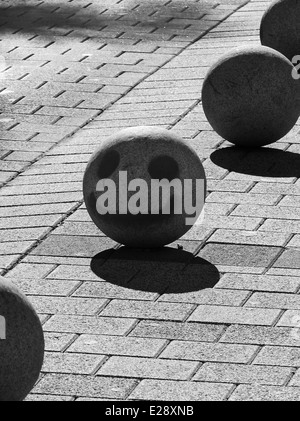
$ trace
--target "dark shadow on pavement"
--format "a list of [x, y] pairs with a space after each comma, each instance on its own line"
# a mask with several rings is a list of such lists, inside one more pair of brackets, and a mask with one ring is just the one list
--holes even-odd
[[26, 33], [31, 33], [45, 36], [66, 35], [71, 31], [75, 31], [74, 36], [80, 36], [82, 35], [93, 36], [89, 31], [100, 31], [107, 27], [110, 30], [116, 30], [119, 26], [121, 34], [126, 31], [126, 27], [130, 30], [135, 30], [138, 32], [137, 24], [141, 26], [150, 24], [158, 27], [163, 30], [173, 18], [180, 18], [182, 14], [186, 11], [195, 19], [201, 19], [206, 13], [219, 3], [218, 1], [203, 1], [199, 3], [189, 3], [184, 0], [180, 0], [171, 5], [167, 5], [163, 2], [155, 0], [151, 0], [151, 5], [147, 2], [137, 3], [139, 2], [130, 2], [123, 6], [118, 7], [108, 6], [100, 1], [84, 5], [64, 1], [51, 3], [50, 1], [38, 2], [36, 4], [22, 0], [14, 1], [0, 1], [0, 33], [9, 29], [14, 30], [21, 30]]
[[237, 147], [226, 147], [228, 148], [219, 149], [213, 152], [210, 157], [213, 163], [232, 172], [267, 177], [300, 177], [300, 155], [296, 153], [279, 150], [265, 147], [245, 150]]
[[119, 286], [141, 291], [160, 293], [181, 293], [197, 291], [207, 288], [211, 288], [216, 285], [220, 278], [219, 270], [211, 263], [188, 252], [178, 249], [167, 247], [156, 249], [135, 249], [124, 247], [117, 250], [107, 250], [96, 255], [91, 262], [91, 269], [101, 279]]

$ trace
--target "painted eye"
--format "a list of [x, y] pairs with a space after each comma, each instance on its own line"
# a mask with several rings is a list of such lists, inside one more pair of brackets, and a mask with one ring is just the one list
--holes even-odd
[[113, 174], [113, 173], [117, 168], [120, 162], [120, 156], [118, 152], [114, 150], [109, 150], [104, 156], [101, 161], [97, 174], [99, 179], [103, 179], [107, 178]]
[[161, 155], [154, 158], [150, 162], [148, 167], [148, 171], [152, 179], [156, 179], [160, 180], [162, 179], [166, 179], [170, 181], [176, 178], [178, 178], [179, 174], [179, 168], [178, 164], [172, 157], [165, 155], [166, 156]]

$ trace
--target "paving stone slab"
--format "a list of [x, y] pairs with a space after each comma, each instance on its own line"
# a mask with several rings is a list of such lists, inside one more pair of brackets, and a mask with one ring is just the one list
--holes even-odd
[[235, 307], [212, 305], [199, 305], [188, 319], [188, 321], [206, 322], [215, 323], [225, 323], [230, 324], [234, 323], [239, 324], [247, 324], [254, 325], [271, 326], [279, 317], [282, 312], [278, 309], [253, 308], [247, 307]]
[[103, 375], [134, 378], [147, 378], [158, 379], [181, 380], [188, 380], [193, 374], [198, 366], [198, 362], [172, 360], [171, 358], [167, 360], [132, 357], [126, 357], [112, 356], [100, 369], [97, 375]]
[[288, 381], [292, 374], [292, 370], [290, 368], [286, 368], [269, 366], [259, 366], [235, 364], [205, 363], [199, 370], [194, 377], [193, 380], [231, 383], [240, 384], [259, 384], [283, 386]]
[[135, 399], [151, 400], [181, 401], [217, 401], [226, 400], [226, 399], [233, 389], [233, 385], [228, 384], [191, 382], [159, 380], [142, 380], [142, 381], [131, 394], [128, 398]]
[[213, 324], [189, 323], [158, 321], [153, 321], [142, 320], [138, 324], [130, 333], [130, 336], [157, 338], [163, 338], [173, 340], [183, 340], [205, 342], [217, 342], [217, 341], [225, 330], [225, 325]]
[[54, 315], [44, 324], [44, 331], [47, 332], [73, 333], [80, 334], [96, 334], [119, 335], [126, 335], [136, 324], [136, 319], [131, 318], [102, 317], [97, 317], [77, 315]]
[[133, 379], [125, 379], [113, 377], [96, 377], [79, 375], [65, 374], [47, 374], [37, 385], [33, 390], [33, 393], [62, 395], [73, 396], [80, 396], [84, 395], [88, 397], [95, 398], [101, 397], [106, 398], [125, 398], [135, 387], [138, 383], [138, 381]]
[[163, 349], [167, 342], [166, 340], [162, 339], [126, 337], [89, 335], [82, 335], [68, 348], [68, 352], [98, 354], [126, 356], [155, 357]]
[[211, 361], [233, 363], [248, 363], [256, 354], [259, 348], [253, 345], [223, 344], [199, 343], [188, 341], [181, 341], [173, 340], [167, 347], [160, 356], [162, 358], [171, 358], [180, 360], [203, 361]]
[[207, 243], [200, 253], [200, 257], [205, 259], [217, 265], [247, 266], [250, 267], [252, 266], [257, 267], [261, 266], [266, 267], [273, 262], [274, 259], [278, 256], [281, 251], [281, 249], [277, 247], [270, 247], [249, 245], [245, 245], [214, 243]]
[[288, 327], [275, 327], [259, 326], [237, 325], [234, 324], [229, 327], [221, 338], [219, 342], [229, 343], [246, 344], [269, 345], [288, 346], [293, 347], [299, 347], [300, 343], [300, 335], [298, 335], [298, 331]]
[[229, 400], [232, 401], [264, 401], [262, 402], [271, 401], [271, 402], [278, 401], [299, 401], [300, 392], [300, 388], [294, 387], [280, 387], [270, 386], [244, 385], [239, 385], [231, 396]]

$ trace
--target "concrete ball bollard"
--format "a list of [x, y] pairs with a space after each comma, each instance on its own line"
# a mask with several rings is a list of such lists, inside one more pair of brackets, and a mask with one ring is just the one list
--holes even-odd
[[[194, 150], [183, 140], [166, 129], [142, 126], [124, 129], [105, 140], [91, 158], [86, 169], [83, 182], [84, 199], [88, 211], [92, 219], [102, 232], [114, 240], [129, 247], [144, 248], [161, 247], [178, 239], [189, 230], [203, 209], [206, 192], [206, 181], [205, 172], [200, 159]], [[157, 189], [160, 183], [164, 186], [161, 190]], [[107, 191], [103, 192], [104, 183], [107, 187]], [[176, 188], [169, 188], [173, 183]], [[107, 202], [103, 199], [106, 193]], [[104, 209], [106, 205], [111, 207]]]
[[284, 55], [292, 62], [293, 57], [300, 54], [300, 0], [275, 0], [269, 7], [264, 14], [260, 26], [260, 37], [262, 45], [270, 47], [280, 52]]
[[44, 339], [43, 330], [39, 319], [34, 309], [26, 297], [10, 282], [0, 276], [0, 401], [22, 401], [31, 391], [39, 376], [43, 362], [44, 354]]
[[233, 50], [221, 57], [219, 61], [211, 67], [204, 81], [202, 91], [202, 101], [205, 114], [209, 122], [215, 131], [226, 140], [241, 147], [254, 147], [263, 146], [274, 142], [282, 138], [293, 128], [299, 117], [299, 82], [293, 76], [294, 67], [290, 61], [280, 53], [268, 47], [260, 46], [256, 47], [244, 47]]

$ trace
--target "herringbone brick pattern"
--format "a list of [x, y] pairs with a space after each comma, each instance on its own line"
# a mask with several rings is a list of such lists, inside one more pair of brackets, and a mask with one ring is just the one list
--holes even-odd
[[[146, 400], [150, 399], [207, 400], [300, 400], [300, 332], [300, 227], [300, 189], [299, 126], [279, 142], [257, 152], [242, 152], [229, 149], [229, 144], [213, 132], [204, 115], [201, 104], [201, 86], [208, 68], [222, 54], [235, 46], [259, 43], [258, 32], [261, 15], [271, 1], [224, 0], [154, 0], [76, 0], [72, 1], [4, 0], [0, 6], [0, 76], [1, 142], [0, 155], [0, 272], [17, 285], [27, 294], [40, 315], [46, 336], [46, 357], [40, 380], [27, 400]], [[186, 235], [163, 252], [142, 251], [131, 254], [103, 235], [90, 220], [83, 203], [81, 187], [83, 173], [92, 151], [110, 134], [125, 126], [152, 125], [168, 128], [188, 140], [202, 159], [209, 181], [204, 224], [191, 229]]]

